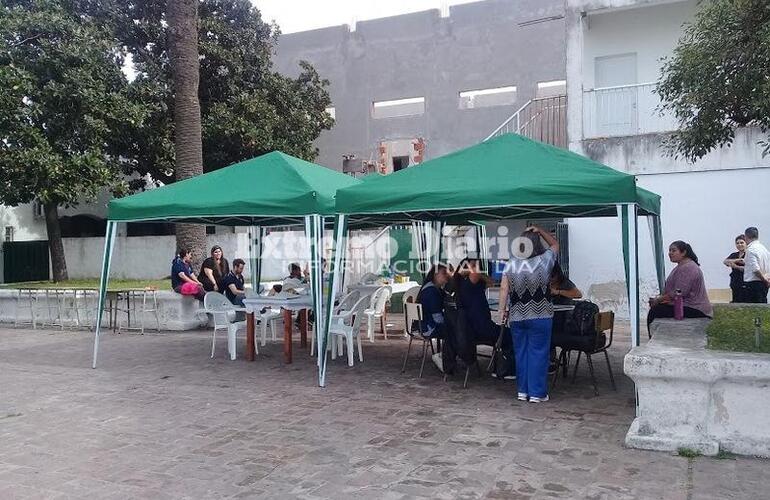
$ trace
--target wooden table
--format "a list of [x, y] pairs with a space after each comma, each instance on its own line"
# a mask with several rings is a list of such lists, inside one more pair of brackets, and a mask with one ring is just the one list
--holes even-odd
[[254, 361], [255, 355], [254, 335], [255, 331], [255, 317], [264, 307], [281, 308], [284, 322], [284, 359], [287, 364], [292, 363], [293, 346], [292, 341], [293, 328], [292, 317], [292, 311], [299, 311], [300, 317], [300, 344], [303, 348], [307, 346], [307, 310], [314, 308], [311, 295], [277, 294], [273, 296], [254, 296], [245, 298], [243, 302], [247, 315], [246, 356], [247, 361]]

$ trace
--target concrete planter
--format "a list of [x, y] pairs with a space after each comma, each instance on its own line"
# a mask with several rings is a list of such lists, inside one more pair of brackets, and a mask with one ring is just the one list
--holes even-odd
[[706, 455], [716, 455], [721, 450], [738, 454], [770, 457], [770, 355], [706, 350], [706, 329], [709, 319], [682, 320], [658, 320], [652, 325], [653, 341], [633, 349], [625, 356], [624, 371], [635, 382], [638, 393], [638, 414], [626, 436], [626, 445], [633, 448], [667, 451], [674, 451], [682, 447], [695, 450]]
[[[75, 326], [79, 318], [81, 326], [93, 325], [96, 309], [96, 295], [84, 296], [81, 291], [74, 300], [72, 291], [62, 296], [57, 296], [52, 293], [39, 292], [33, 303], [38, 326], [61, 318], [66, 326]], [[204, 315], [198, 313], [203, 305], [192, 297], [184, 297], [169, 290], [157, 291], [158, 315], [161, 331], [175, 331], [196, 329], [207, 324], [207, 320]], [[16, 320], [17, 307], [20, 306], [18, 320], [23, 323], [31, 323], [30, 301], [25, 297], [19, 305], [18, 291], [10, 289], [0, 290], [0, 322], [13, 324]], [[155, 331], [156, 325], [154, 315], [145, 313], [145, 328], [150, 331]], [[139, 318], [132, 317], [132, 327], [139, 324]], [[102, 326], [107, 327], [106, 314]], [[75, 311], [75, 299], [77, 303], [77, 315]], [[122, 312], [119, 317], [124, 318]]]

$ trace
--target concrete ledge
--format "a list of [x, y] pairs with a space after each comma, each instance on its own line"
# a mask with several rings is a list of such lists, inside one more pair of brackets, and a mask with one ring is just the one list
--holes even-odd
[[[81, 327], [93, 328], [96, 311], [96, 294], [79, 292], [76, 296], [72, 290], [57, 297], [52, 291], [47, 294], [43, 291], [37, 294], [34, 302], [35, 314], [38, 325], [46, 324], [52, 320], [59, 324], [56, 318], [60, 317], [66, 326], [76, 326], [79, 318]], [[198, 314], [202, 309], [202, 304], [193, 298], [179, 295], [169, 290], [156, 291], [158, 307], [158, 318], [161, 330], [179, 331], [196, 329], [208, 325], [208, 318], [203, 314]], [[11, 289], [0, 289], [0, 322], [13, 324], [16, 320], [18, 301], [18, 291]], [[22, 302], [18, 317], [21, 323], [31, 324], [31, 316], [29, 300], [25, 298]], [[155, 331], [156, 327], [154, 313], [144, 313], [145, 330]], [[131, 327], [139, 326], [141, 316], [132, 316]], [[126, 313], [119, 313], [119, 317], [125, 326]], [[105, 314], [102, 327], [107, 327], [107, 318]], [[125, 303], [121, 303], [121, 307], [125, 309]], [[74, 308], [77, 303], [77, 314]], [[141, 309], [141, 303], [136, 305]], [[148, 308], [152, 308], [149, 301]]]
[[658, 320], [652, 325], [653, 339], [645, 345], [632, 349], [624, 359], [624, 371], [636, 384], [639, 404], [638, 414], [626, 436], [626, 445], [630, 447], [666, 451], [674, 451], [682, 447], [696, 450], [706, 455], [715, 455], [721, 450], [741, 454], [770, 457], [770, 376], [770, 355], [706, 350], [706, 329], [709, 319], [681, 320]]

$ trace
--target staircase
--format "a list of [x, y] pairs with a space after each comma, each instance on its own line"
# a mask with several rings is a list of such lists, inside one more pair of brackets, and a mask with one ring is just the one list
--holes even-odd
[[562, 148], [567, 148], [566, 114], [566, 107], [567, 99], [566, 95], [552, 96], [532, 99], [521, 107], [484, 140], [488, 140], [506, 133], [516, 133], [525, 137]]

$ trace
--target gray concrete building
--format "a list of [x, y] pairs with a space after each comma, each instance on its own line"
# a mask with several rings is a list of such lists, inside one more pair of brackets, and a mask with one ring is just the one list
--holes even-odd
[[274, 60], [277, 71], [292, 76], [298, 73], [300, 60], [309, 61], [330, 84], [335, 126], [316, 141], [320, 152], [318, 163], [341, 170], [344, 156], [356, 156], [348, 164], [351, 170], [359, 170], [363, 160], [388, 173], [481, 141], [526, 103], [536, 97], [564, 93], [566, 72], [564, 9], [563, 0], [489, 0], [450, 7], [445, 18], [438, 9], [357, 23], [352, 27], [344, 25], [280, 36]]

